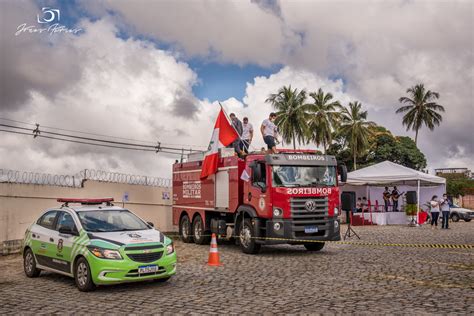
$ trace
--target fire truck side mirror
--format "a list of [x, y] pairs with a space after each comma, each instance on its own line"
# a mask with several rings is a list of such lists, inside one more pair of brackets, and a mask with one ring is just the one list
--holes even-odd
[[347, 169], [346, 165], [342, 164], [343, 165], [339, 165], [338, 168], [340, 170], [338, 170], [340, 177], [340, 181], [341, 183], [345, 183], [347, 180]]

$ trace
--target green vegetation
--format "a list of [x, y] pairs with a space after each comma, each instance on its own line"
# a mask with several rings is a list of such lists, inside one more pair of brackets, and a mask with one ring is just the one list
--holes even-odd
[[409, 97], [400, 97], [399, 102], [405, 105], [397, 109], [396, 113], [406, 113], [403, 117], [402, 123], [407, 126], [407, 131], [411, 129], [415, 132], [415, 146], [417, 143], [418, 133], [420, 128], [425, 125], [432, 131], [435, 126], [439, 126], [442, 120], [442, 116], [436, 111], [445, 112], [445, 108], [435, 102], [439, 97], [439, 93], [426, 90], [423, 84], [419, 84], [410, 88], [406, 91], [409, 95]]
[[325, 94], [320, 87], [317, 93], [310, 93], [310, 95], [313, 99], [313, 103], [307, 106], [309, 111], [310, 117], [309, 121], [310, 139], [312, 141], [318, 146], [323, 145], [324, 152], [326, 152], [328, 144], [332, 144], [333, 132], [337, 127], [342, 116], [340, 112], [339, 112], [342, 108], [341, 104], [337, 101], [333, 100], [333, 96], [330, 92]]
[[447, 179], [447, 194], [451, 196], [457, 196], [474, 195], [474, 180], [466, 178], [464, 175], [456, 174], [443, 174], [441, 176]]
[[306, 98], [306, 91], [304, 90], [298, 91], [298, 89], [292, 89], [291, 86], [287, 87], [283, 86], [276, 94], [271, 94], [266, 101], [267, 102], [271, 103], [276, 110], [277, 117], [275, 123], [278, 127], [284, 141], [288, 143], [292, 141], [294, 149], [296, 149], [296, 141], [297, 139], [299, 144], [306, 143], [307, 134], [309, 134], [307, 122], [309, 121], [309, 114], [306, 110], [305, 104]]
[[[318, 147], [322, 146], [325, 153], [335, 155], [339, 162], [345, 163], [350, 171], [356, 170], [357, 166], [364, 167], [387, 160], [418, 170], [423, 170], [427, 165], [425, 155], [416, 147], [416, 142], [409, 137], [395, 136], [386, 128], [368, 120], [368, 113], [358, 101], [349, 102], [348, 106], [342, 106], [339, 101], [335, 100], [331, 93], [325, 93], [320, 87], [316, 92], [308, 93], [312, 100], [307, 103], [307, 95], [306, 91], [283, 86], [274, 94], [270, 94], [266, 101], [272, 104], [277, 114], [276, 124], [283, 139], [287, 143], [292, 143], [295, 150], [297, 141], [300, 145], [312, 142]], [[426, 125], [431, 129], [441, 121], [441, 117], [435, 110], [445, 111], [443, 107], [431, 101], [439, 97], [438, 93], [424, 90], [424, 86], [421, 84], [406, 90], [413, 95], [413, 99], [402, 97], [399, 101], [408, 104], [414, 103], [403, 107], [396, 112], [408, 111], [404, 118], [404, 124], [408, 124], [408, 128], [416, 129], [416, 137], [422, 124]], [[410, 122], [410, 117], [414, 117], [414, 121]]]

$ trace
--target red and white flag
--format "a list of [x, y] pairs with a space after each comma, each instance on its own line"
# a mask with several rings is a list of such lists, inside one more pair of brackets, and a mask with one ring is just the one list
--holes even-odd
[[218, 150], [227, 146], [234, 142], [238, 137], [237, 132], [229, 122], [222, 108], [221, 109], [217, 118], [211, 140], [203, 162], [200, 178], [201, 180], [207, 178], [208, 176], [216, 173], [218, 166], [219, 155]]

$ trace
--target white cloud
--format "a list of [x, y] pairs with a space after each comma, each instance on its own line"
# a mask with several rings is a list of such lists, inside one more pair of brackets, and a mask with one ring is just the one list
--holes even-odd
[[[239, 117], [248, 116], [256, 129], [255, 149], [264, 146], [257, 128], [272, 109], [265, 99], [284, 85], [315, 90], [320, 87], [331, 92], [344, 104], [354, 99], [362, 102], [369, 111], [369, 118], [399, 134], [414, 135], [401, 126], [401, 116], [394, 113], [400, 98], [411, 85], [424, 82], [429, 89], [440, 92], [440, 103], [447, 108], [442, 125], [433, 132], [424, 129], [420, 130], [419, 145], [428, 157], [430, 167], [465, 166], [474, 169], [472, 132], [474, 76], [472, 3], [465, 1], [369, 1], [295, 2], [222, 1], [184, 2], [169, 1], [147, 2], [106, 1], [101, 3], [86, 1], [82, 4], [99, 17], [97, 22], [83, 22], [86, 33], [77, 37], [63, 36], [48, 42], [37, 36], [2, 36], [2, 106], [0, 113], [23, 120], [67, 128], [180, 144], [207, 146], [218, 108], [217, 103], [197, 99], [192, 93], [192, 87], [198, 80], [197, 75], [184, 62], [179, 62], [176, 56], [196, 57], [244, 65], [249, 63], [263, 65], [282, 63], [285, 67], [269, 77], [258, 77], [247, 85], [244, 103], [232, 98], [222, 103], [229, 112], [236, 112]], [[145, 153], [136, 153], [66, 144], [1, 135], [5, 141], [0, 148], [0, 167], [15, 164], [18, 168], [75, 172], [79, 169], [95, 167], [131, 172], [168, 175], [172, 157]], [[19, 22], [33, 22], [37, 8], [29, 2], [2, 3], [10, 14], [2, 16], [2, 25], [13, 32]], [[117, 28], [132, 28], [131, 34], [142, 35], [171, 45], [171, 51], [160, 50], [152, 43], [132, 37], [126, 40], [117, 37]], [[108, 15], [108, 10], [116, 11], [117, 15]], [[344, 78], [334, 81], [327, 78]]]
[[251, 1], [174, 1], [168, 0], [151, 2], [146, 0], [130, 1], [115, 0], [102, 2], [103, 7], [86, 0], [83, 5], [91, 12], [101, 16], [107, 10], [113, 10], [117, 15], [117, 22], [131, 26], [132, 32], [152, 37], [174, 46], [188, 56], [199, 56], [205, 58], [211, 56], [219, 61], [243, 64], [250, 62], [262, 65], [270, 65], [281, 60], [284, 48], [293, 45], [297, 40], [289, 30], [284, 28], [281, 20], [270, 10]]
[[[210, 105], [193, 97], [191, 89], [196, 80], [196, 75], [186, 64], [179, 62], [167, 52], [157, 49], [153, 44], [143, 41], [130, 39], [124, 40], [117, 37], [115, 27], [107, 18], [93, 22], [83, 21], [81, 26], [86, 30], [82, 36], [62, 39], [68, 44], [58, 44], [50, 47], [50, 51], [64, 52], [65, 46], [73, 51], [80, 58], [69, 61], [81, 67], [81, 77], [72, 85], [66, 85], [52, 97], [37, 89], [28, 90], [30, 99], [14, 112], [14, 118], [29, 122], [37, 122], [43, 125], [116, 136], [162, 142], [164, 146], [168, 143], [205, 145], [207, 141], [197, 140], [201, 130], [205, 135], [208, 124], [207, 120], [211, 113]], [[15, 169], [51, 171], [71, 174], [85, 168], [96, 168], [154, 175], [169, 176], [174, 156], [142, 152], [131, 152], [118, 149], [98, 148], [43, 139], [27, 138], [23, 136], [2, 134], [3, 141], [0, 150], [0, 166]], [[174, 111], [176, 101], [181, 109], [186, 105], [189, 110], [183, 113]], [[189, 100], [183, 103], [182, 98]]]

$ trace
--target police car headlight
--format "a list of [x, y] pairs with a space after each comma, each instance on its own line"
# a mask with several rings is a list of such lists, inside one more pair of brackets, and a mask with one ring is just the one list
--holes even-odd
[[334, 209], [334, 215], [337, 216], [339, 215], [339, 210], [336, 206]]
[[283, 210], [279, 208], [275, 208], [274, 207], [273, 212], [274, 217], [278, 217], [282, 216], [283, 211], [281, 211]]
[[120, 251], [115, 250], [98, 247], [90, 246], [88, 246], [89, 251], [95, 256], [99, 258], [106, 259], [122, 260], [122, 257], [119, 252]]
[[171, 244], [167, 245], [166, 250], [167, 248], [167, 255], [168, 255], [172, 254], [175, 250], [174, 251], [174, 246], [172, 242]]

